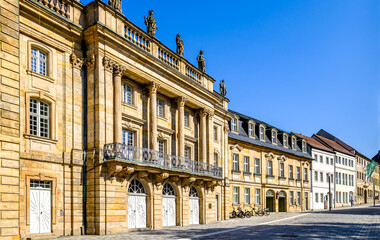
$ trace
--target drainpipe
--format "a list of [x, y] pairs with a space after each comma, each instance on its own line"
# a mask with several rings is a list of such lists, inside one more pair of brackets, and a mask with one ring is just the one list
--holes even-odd
[[[82, 174], [83, 200], [83, 209], [82, 214], [83, 212], [82, 221], [82, 235], [86, 235], [87, 229], [87, 210], [86, 206], [87, 200], [87, 169], [86, 165], [87, 151], [87, 68], [86, 64], [84, 64], [83, 71], [82, 91], [83, 113], [82, 111], [83, 117], [83, 167]], [[83, 56], [85, 60], [86, 58], [87, 49], [84, 39], [82, 42], [82, 46]]]

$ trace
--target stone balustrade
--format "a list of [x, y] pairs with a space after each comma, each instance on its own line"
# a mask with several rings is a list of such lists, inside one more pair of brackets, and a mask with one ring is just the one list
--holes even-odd
[[207, 175], [218, 178], [221, 178], [223, 169], [204, 162], [194, 161], [187, 158], [173, 155], [169, 155], [161, 153], [158, 151], [146, 148], [139, 148], [131, 146], [121, 143], [112, 143], [108, 144], [105, 144], [103, 149], [104, 157], [104, 161], [116, 160], [120, 160], [132, 163], [138, 163], [151, 166], [152, 167], [156, 167], [168, 169], [176, 171], [184, 171], [190, 173], [198, 174]]
[[179, 61], [178, 57], [174, 54], [170, 53], [170, 51], [166, 50], [164, 47], [160, 46], [158, 48], [158, 58], [165, 63], [171, 67], [176, 69], [179, 70]]
[[149, 39], [152, 38], [149, 36], [144, 32], [140, 29], [136, 27], [132, 24], [130, 22], [126, 21], [124, 30], [125, 32], [125, 37], [128, 41], [142, 49], [148, 52], [150, 52], [151, 47], [151, 43]]
[[196, 69], [196, 68], [189, 64], [186, 64], [185, 71], [185, 75], [197, 82], [201, 84], [202, 84], [201, 78], [202, 74], [200, 71], [201, 70]]
[[72, 0], [35, 0], [38, 2], [42, 4], [46, 7], [60, 15], [66, 18], [70, 18], [70, 10], [72, 3], [71, 5]]

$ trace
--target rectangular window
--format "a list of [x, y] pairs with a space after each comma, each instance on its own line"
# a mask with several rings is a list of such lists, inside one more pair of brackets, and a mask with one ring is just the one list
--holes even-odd
[[308, 179], [308, 169], [306, 168], [304, 168], [304, 181], [307, 181]]
[[318, 181], [318, 172], [316, 170], [314, 173], [314, 180], [317, 181]]
[[316, 193], [315, 194], [315, 201], [317, 204], [319, 200], [318, 196], [319, 197], [318, 195], [320, 194]]
[[320, 163], [323, 163], [323, 156], [321, 154], [320, 159]]
[[233, 154], [233, 170], [238, 171], [239, 169], [239, 158], [238, 154]]
[[250, 172], [249, 165], [249, 157], [245, 156], [244, 157], [244, 172], [248, 172], [246, 173]]
[[[184, 111], [184, 123], [185, 127], [189, 127], [189, 115], [188, 111]], [[215, 131], [215, 127], [214, 130]], [[213, 133], [215, 134], [215, 132]]]
[[268, 175], [273, 176], [272, 161], [269, 160], [268, 163]]
[[338, 177], [339, 183], [340, 185], [342, 183], [341, 178], [341, 173], [338, 173]]
[[185, 147], [185, 158], [190, 159], [191, 159], [191, 153], [190, 155], [191, 150], [190, 147]]
[[329, 180], [329, 173], [326, 173], [326, 181], [328, 184]]
[[320, 172], [320, 181], [323, 182], [324, 181], [323, 176], [323, 172]]
[[30, 98], [30, 103], [30, 134], [33, 135], [41, 137], [49, 138], [49, 130], [50, 126], [49, 119], [49, 104], [39, 100]]
[[260, 133], [259, 131], [260, 135], [260, 140], [264, 140], [264, 129], [265, 128], [261, 127], [259, 129]]
[[290, 203], [288, 204], [293, 205], [294, 203], [294, 192], [292, 191], [290, 191]]
[[218, 165], [218, 154], [216, 153], [214, 153], [214, 166], [217, 167]]
[[213, 134], [214, 137], [214, 141], [218, 141], [218, 135], [217, 132], [218, 134], [217, 127], [214, 127]]
[[300, 180], [300, 167], [297, 167], [296, 170], [296, 174], [297, 180]]
[[295, 144], [296, 140], [293, 136], [292, 138], [292, 149], [296, 149], [296, 142]]
[[330, 165], [333, 165], [333, 158], [330, 158]]
[[280, 177], [284, 177], [284, 163], [280, 163]]
[[293, 166], [291, 165], [289, 165], [289, 179], [293, 179]]
[[249, 188], [245, 188], [244, 191], [244, 196], [245, 204], [250, 204], [250, 189]]
[[42, 75], [47, 75], [47, 55], [43, 52], [38, 49], [34, 48], [31, 48], [31, 71], [38, 73]]
[[158, 152], [162, 155], [165, 154], [165, 142], [161, 140], [158, 140], [157, 143], [158, 148]]
[[133, 132], [123, 129], [122, 132], [122, 137], [123, 143], [127, 145], [128, 146], [134, 146], [134, 132]]
[[255, 172], [256, 174], [260, 174], [260, 159], [255, 159]]
[[231, 121], [231, 130], [236, 132], [237, 130], [237, 120], [234, 118], [232, 118]]
[[306, 142], [304, 141], [302, 141], [302, 151], [305, 152], [306, 152]]
[[238, 204], [240, 203], [239, 200], [239, 187], [234, 187], [233, 190], [233, 202], [234, 204]]
[[164, 104], [163, 100], [159, 99], [157, 99], [157, 116], [164, 117]]
[[322, 192], [320, 195], [320, 202], [323, 203], [324, 201], [324, 196]]
[[318, 159], [318, 155], [316, 154], [314, 154], [314, 160], [317, 161]]
[[276, 132], [274, 131], [272, 131], [272, 143], [275, 144], [277, 143], [276, 134]]
[[133, 90], [131, 86], [127, 84], [124, 84], [123, 87], [124, 91], [123, 92], [123, 102], [124, 102], [131, 105], [133, 104]]
[[301, 193], [299, 192], [297, 192], [297, 205], [300, 205], [301, 200], [300, 202], [301, 198], [300, 200]]
[[256, 189], [255, 192], [255, 202], [256, 204], [260, 204], [260, 189]]
[[325, 159], [325, 162], [328, 166], [329, 162], [329, 158], [327, 156]]
[[283, 145], [284, 147], [288, 147], [288, 142], [287, 144], [288, 137], [285, 135], [283, 135]]
[[253, 126], [254, 125], [250, 123], [248, 126], [249, 126], [248, 131], [249, 136], [252, 137], [254, 136]]

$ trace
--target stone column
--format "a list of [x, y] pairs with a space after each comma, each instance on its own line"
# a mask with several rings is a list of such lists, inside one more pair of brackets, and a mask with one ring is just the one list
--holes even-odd
[[122, 143], [122, 110], [121, 106], [122, 102], [121, 91], [121, 78], [126, 68], [122, 66], [119, 64], [115, 63], [114, 66], [113, 81], [114, 79], [114, 142], [118, 143]]
[[157, 99], [157, 89], [159, 88], [159, 84], [153, 82], [149, 85], [150, 105], [149, 113], [150, 115], [150, 134], [149, 138], [150, 146], [149, 144], [150, 149], [157, 150], [157, 113], [156, 109]]
[[200, 117], [200, 141], [201, 145], [200, 150], [201, 154], [200, 155], [200, 162], [207, 162], [207, 138], [206, 120], [207, 112], [203, 109], [202, 109], [198, 111], [198, 113]]
[[184, 108], [186, 100], [184, 97], [180, 97], [177, 99], [178, 115], [178, 154], [180, 157], [184, 157], [184, 116]]
[[210, 111], [208, 113], [208, 150], [208, 163], [214, 165], [214, 134], [213, 136], [214, 130], [214, 126], [213, 121], [214, 113]]

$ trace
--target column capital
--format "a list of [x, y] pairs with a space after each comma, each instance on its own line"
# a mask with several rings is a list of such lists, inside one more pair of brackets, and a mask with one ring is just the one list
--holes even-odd
[[87, 68], [91, 69], [95, 67], [96, 57], [95, 59], [95, 55], [93, 52], [86, 60], [86, 62]]
[[157, 91], [160, 86], [158, 83], [154, 82], [153, 82], [148, 85], [148, 89], [150, 94], [155, 93], [157, 93]]
[[111, 72], [113, 71], [114, 63], [111, 59], [105, 56], [104, 58], [103, 56], [103, 65], [105, 69], [106, 70]]
[[125, 71], [126, 69], [126, 67], [118, 63], [114, 62], [113, 66], [114, 72], [114, 73], [116, 76], [120, 76], [121, 77]]
[[74, 53], [73, 52], [70, 56], [70, 63], [71, 63], [73, 67], [80, 69], [81, 69], [82, 66], [84, 62], [84, 59], [80, 57], [79, 57]]
[[178, 107], [184, 107], [187, 100], [185, 97], [181, 96], [175, 99], [175, 100], [177, 104]]

